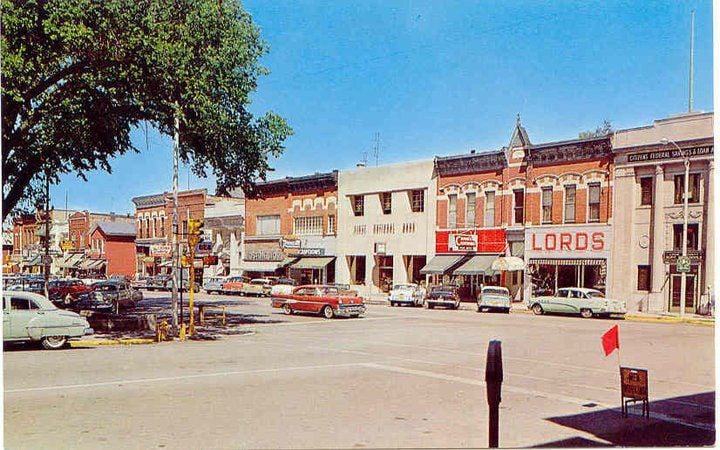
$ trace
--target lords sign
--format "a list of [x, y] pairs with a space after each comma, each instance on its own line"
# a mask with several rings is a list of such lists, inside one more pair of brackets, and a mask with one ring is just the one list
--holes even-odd
[[611, 233], [609, 226], [575, 226], [571, 227], [551, 227], [526, 230], [526, 240], [525, 250], [529, 257], [549, 257], [574, 258], [607, 257], [610, 251]]

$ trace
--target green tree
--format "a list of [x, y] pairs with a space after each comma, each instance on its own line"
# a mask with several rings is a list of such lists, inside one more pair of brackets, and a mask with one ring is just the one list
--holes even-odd
[[139, 151], [130, 141], [130, 131], [144, 122], [172, 136], [175, 111], [180, 112], [181, 158], [200, 177], [211, 171], [217, 177], [219, 195], [236, 185], [252, 191], [253, 180], [265, 179], [270, 155], [279, 157], [292, 130], [283, 118], [271, 111], [258, 118], [249, 113], [250, 95], [257, 87], [257, 78], [269, 72], [258, 61], [268, 49], [252, 19], [237, 0], [2, 0], [2, 127], [3, 221], [17, 207], [20, 200], [38, 196], [46, 170], [52, 183], [57, 183], [61, 174], [74, 173], [83, 178], [87, 172], [99, 168], [111, 172], [110, 160], [129, 151]]
[[601, 126], [596, 128], [594, 131], [590, 130], [585, 131], [578, 133], [578, 138], [582, 139], [603, 136], [611, 134], [614, 132], [611, 122], [607, 120], [604, 120]]

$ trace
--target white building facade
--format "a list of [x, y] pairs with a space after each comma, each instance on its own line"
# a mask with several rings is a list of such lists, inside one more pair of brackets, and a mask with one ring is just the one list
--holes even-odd
[[387, 291], [394, 283], [419, 282], [426, 278], [419, 272], [434, 254], [437, 179], [433, 176], [434, 160], [412, 162], [340, 171], [338, 178], [338, 199], [337, 282], [349, 284], [362, 295], [376, 294]]
[[218, 264], [206, 267], [203, 273], [203, 277], [206, 282], [210, 277], [241, 274], [240, 262], [242, 258], [242, 248], [244, 228], [245, 208], [245, 199], [241, 191], [237, 190], [238, 197], [223, 197], [207, 196], [204, 213], [204, 240], [212, 242], [212, 254], [218, 256]]
[[714, 267], [713, 175], [714, 171], [713, 113], [690, 113], [655, 121], [653, 125], [618, 131], [614, 137], [613, 148], [615, 155], [613, 217], [613, 287], [609, 293], [611, 297], [625, 300], [629, 311], [664, 312], [678, 313], [681, 303], [681, 274], [677, 266], [677, 259], [682, 253], [684, 213], [684, 195], [685, 157], [689, 159], [689, 168], [687, 254], [691, 259], [690, 271], [687, 275], [685, 305], [685, 313], [701, 312], [713, 287]]

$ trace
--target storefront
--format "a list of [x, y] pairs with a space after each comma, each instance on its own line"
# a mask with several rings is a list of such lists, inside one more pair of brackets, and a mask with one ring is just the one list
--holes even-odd
[[289, 265], [287, 275], [299, 284], [321, 284], [334, 283], [336, 278], [335, 263], [336, 240], [334, 236], [309, 235], [305, 236], [287, 235], [281, 241], [281, 245], [286, 257], [294, 259]]
[[474, 299], [481, 285], [501, 285], [501, 274], [492, 269], [493, 262], [500, 256], [504, 255], [507, 247], [505, 229], [468, 229], [466, 230], [445, 230], [436, 232], [436, 255], [419, 271], [426, 276], [426, 281], [429, 285], [446, 284], [457, 284], [462, 299]]
[[533, 227], [526, 229], [525, 254], [526, 261], [525, 298], [541, 295], [552, 295], [558, 288], [569, 287], [583, 287], [595, 289], [605, 292], [608, 284], [608, 264], [610, 256], [611, 230], [609, 225], [596, 225], [560, 226]]

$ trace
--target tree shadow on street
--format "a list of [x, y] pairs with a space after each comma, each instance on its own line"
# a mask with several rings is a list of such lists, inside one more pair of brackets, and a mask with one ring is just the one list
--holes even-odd
[[620, 409], [608, 409], [580, 414], [547, 418], [551, 422], [595, 436], [600, 441], [594, 441], [584, 437], [576, 437], [540, 444], [535, 447], [593, 447], [608, 446], [607, 442], [614, 446], [638, 447], [690, 446], [695, 447], [715, 445], [715, 391], [654, 401], [650, 402], [651, 418], [642, 417], [640, 404], [630, 407], [630, 412], [627, 418], [622, 417]]

